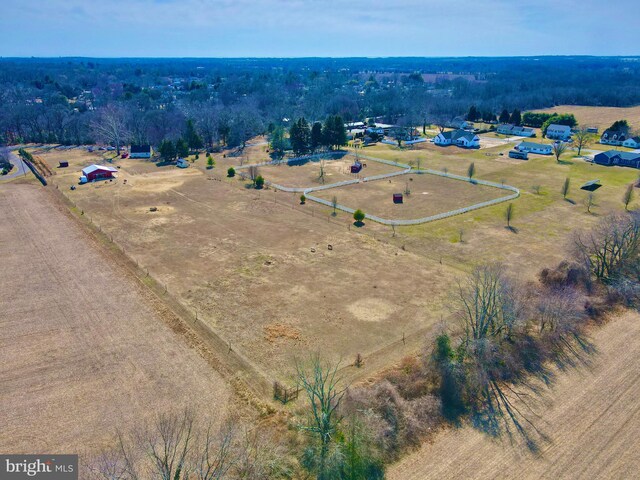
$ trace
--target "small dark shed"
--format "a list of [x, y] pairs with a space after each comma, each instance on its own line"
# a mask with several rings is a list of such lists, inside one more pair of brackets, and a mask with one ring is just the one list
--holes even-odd
[[362, 164], [358, 161], [355, 161], [353, 165], [351, 165], [350, 169], [351, 173], [358, 173], [360, 172], [362, 168]]
[[403, 194], [401, 193], [394, 193], [393, 196], [393, 202], [396, 204], [402, 204], [403, 202]]
[[580, 187], [582, 190], [591, 191], [591, 192], [596, 190], [601, 187], [600, 180], [599, 181], [598, 179], [587, 182]]
[[59, 168], [64, 168], [69, 166], [68, 161], [60, 161], [59, 164]]

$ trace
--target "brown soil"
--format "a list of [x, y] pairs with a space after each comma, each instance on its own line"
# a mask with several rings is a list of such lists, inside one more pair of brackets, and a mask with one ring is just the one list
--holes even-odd
[[468, 427], [447, 431], [436, 435], [434, 441], [404, 459], [390, 469], [388, 478], [397, 480], [518, 478], [523, 479], [592, 479], [596, 478], [619, 479], [636, 478], [640, 468], [640, 444], [638, 440], [640, 427], [640, 314], [630, 313], [612, 321], [594, 332], [594, 341], [598, 351], [591, 368], [559, 373], [558, 383], [553, 389], [540, 418], [533, 421], [551, 438], [538, 455], [531, 454], [519, 443], [513, 445], [506, 439], [496, 441]]
[[184, 336], [173, 333], [178, 327], [171, 313], [159, 307], [147, 290], [105, 255], [74, 220], [58, 207], [50, 192], [42, 186], [4, 185], [0, 192], [0, 242], [3, 246], [0, 274], [0, 290], [6, 293], [0, 300], [0, 345], [0, 409], [4, 414], [0, 445], [3, 452], [84, 452], [110, 440], [117, 428], [128, 429], [157, 413], [190, 405], [208, 411], [224, 412], [230, 397], [230, 389], [203, 357], [190, 347]]

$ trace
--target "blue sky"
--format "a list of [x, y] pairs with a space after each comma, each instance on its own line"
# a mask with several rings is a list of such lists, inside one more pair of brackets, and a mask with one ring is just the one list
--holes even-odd
[[488, 56], [581, 54], [600, 55], [640, 55], [640, 0], [611, 0], [607, 2], [592, 0], [339, 0], [95, 0], [0, 0], [0, 56], [211, 57], [396, 56]]

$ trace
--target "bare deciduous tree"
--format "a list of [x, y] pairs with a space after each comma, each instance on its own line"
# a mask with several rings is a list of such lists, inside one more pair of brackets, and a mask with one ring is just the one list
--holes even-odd
[[458, 285], [458, 294], [461, 307], [460, 314], [466, 335], [465, 344], [477, 340], [481, 340], [491, 337], [508, 337], [518, 318], [519, 304], [514, 287], [506, 278], [502, 266], [498, 264], [490, 264], [476, 267], [470, 276], [463, 282]]
[[564, 199], [566, 199], [570, 189], [570, 179], [567, 177], [565, 180], [561, 189], [561, 193], [562, 193]]
[[561, 156], [566, 152], [567, 148], [567, 144], [563, 142], [559, 141], [557, 141], [553, 144], [552, 149], [553, 153], [556, 158], [556, 160], [559, 164]]
[[592, 230], [576, 235], [574, 242], [578, 256], [596, 278], [606, 283], [612, 282], [626, 266], [637, 261], [640, 250], [640, 215], [611, 215], [605, 218]]
[[93, 480], [145, 480], [150, 478], [166, 480], [180, 480], [195, 479], [200, 480], [245, 479], [268, 480], [281, 471], [283, 454], [278, 443], [270, 437], [243, 428], [235, 421], [227, 419], [219, 429], [210, 422], [203, 422], [193, 410], [186, 409], [180, 414], [160, 414], [151, 425], [133, 432], [129, 436], [118, 433], [116, 446], [92, 459], [87, 466], [87, 476]]
[[625, 207], [625, 211], [628, 211], [628, 207], [631, 202], [632, 202], [633, 198], [634, 190], [634, 185], [630, 183], [627, 187], [623, 196], [623, 202]]
[[468, 165], [467, 175], [470, 181], [471, 181], [475, 174], [476, 173], [475, 164], [474, 162], [471, 162], [469, 166]]
[[582, 155], [581, 154], [581, 150], [589, 145], [593, 140], [593, 136], [586, 127], [582, 127], [575, 132], [573, 136], [574, 140], [574, 144], [578, 151], [578, 156]]
[[118, 156], [122, 145], [128, 140], [129, 132], [127, 128], [125, 110], [118, 105], [110, 104], [99, 111], [97, 119], [92, 124], [92, 129], [97, 138], [102, 141], [111, 145], [115, 146]]
[[507, 224], [507, 228], [511, 228], [511, 221], [513, 220], [514, 214], [514, 208], [513, 203], [509, 203], [505, 211], [505, 217]]
[[300, 363], [296, 363], [298, 385], [303, 389], [309, 402], [309, 422], [305, 425], [301, 425], [300, 429], [309, 433], [317, 443], [318, 451], [317, 467], [318, 478], [324, 480], [330, 479], [327, 475], [328, 467], [327, 463], [330, 451], [330, 447], [342, 418], [338, 411], [341, 402], [346, 392], [346, 387], [341, 385], [342, 380], [338, 373], [339, 363], [332, 365], [321, 361], [319, 355], [314, 355], [307, 366]]
[[585, 205], [587, 209], [587, 213], [591, 213], [591, 208], [596, 205], [595, 200], [595, 193], [593, 192], [589, 192], [585, 199]]

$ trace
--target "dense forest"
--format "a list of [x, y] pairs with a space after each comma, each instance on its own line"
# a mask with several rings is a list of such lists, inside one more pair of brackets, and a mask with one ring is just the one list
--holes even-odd
[[507, 58], [384, 58], [214, 59], [101, 59], [79, 58], [42, 59], [0, 59], [0, 142], [10, 144], [29, 142], [80, 144], [101, 142], [113, 144], [115, 136], [124, 143], [160, 145], [163, 140], [175, 140], [184, 136], [187, 128], [194, 128], [206, 147], [242, 145], [247, 139], [281, 126], [289, 128], [296, 119], [304, 117], [311, 123], [336, 114], [347, 122], [375, 117], [387, 123], [417, 125], [466, 114], [472, 105], [480, 111], [498, 115], [504, 110], [543, 108], [561, 104], [627, 106], [640, 104], [640, 57], [511, 57]]

